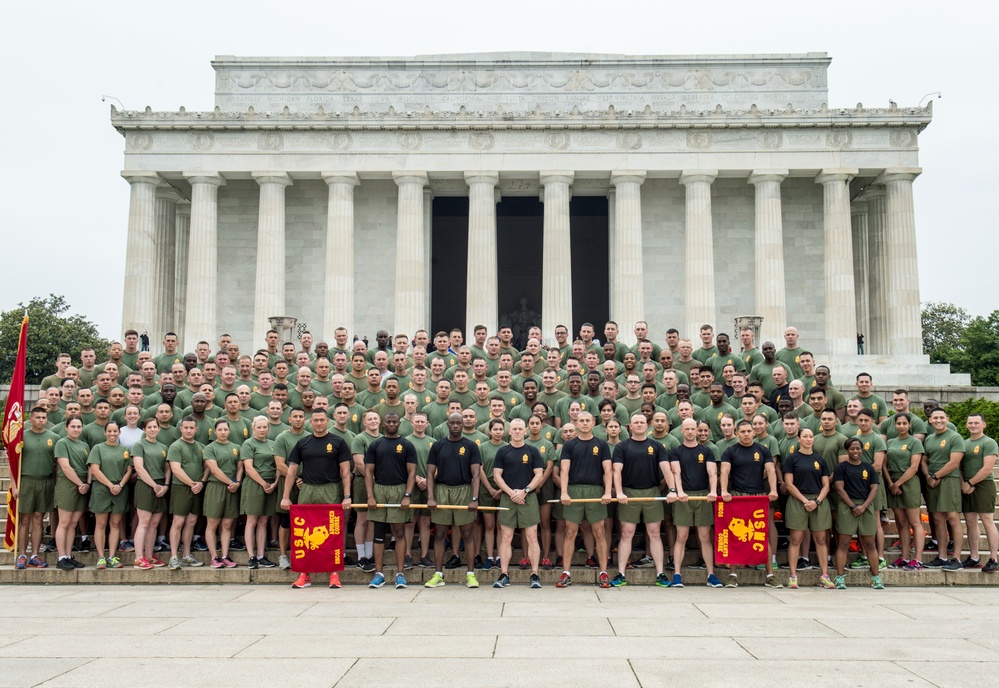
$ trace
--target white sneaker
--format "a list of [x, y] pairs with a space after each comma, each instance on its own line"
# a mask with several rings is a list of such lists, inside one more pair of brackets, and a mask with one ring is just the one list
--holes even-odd
[[285, 555], [280, 555], [278, 565], [279, 569], [283, 570], [287, 570], [291, 568], [289, 556]]

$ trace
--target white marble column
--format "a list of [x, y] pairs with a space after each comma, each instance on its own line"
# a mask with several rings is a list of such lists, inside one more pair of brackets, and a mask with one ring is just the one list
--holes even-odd
[[324, 172], [322, 175], [328, 186], [327, 234], [325, 276], [323, 336], [327, 341], [332, 341], [333, 333], [337, 327], [345, 327], [352, 336], [356, 331], [355, 319], [354, 266], [354, 190], [359, 184], [358, 176], [352, 172]]
[[130, 183], [130, 200], [128, 220], [122, 324], [122, 330], [134, 329], [141, 333], [146, 331], [153, 334], [156, 309], [155, 274], [156, 264], [156, 190], [162, 179], [158, 173], [149, 171], [123, 171], [122, 176]]
[[891, 307], [889, 311], [889, 333], [893, 355], [923, 355], [917, 253], [914, 208], [912, 187], [914, 179], [922, 172], [921, 168], [889, 168], [883, 172], [877, 181], [886, 187], [887, 224], [888, 268], [888, 283], [891, 296]]
[[219, 333], [217, 328], [218, 272], [218, 213], [217, 190], [225, 181], [220, 173], [185, 173], [192, 186], [190, 233], [188, 259], [186, 309], [184, 351], [194, 351], [199, 340], [215, 341]]
[[286, 263], [285, 256], [285, 188], [293, 183], [289, 174], [278, 172], [255, 172], [252, 176], [257, 181], [260, 190], [258, 217], [253, 333], [254, 346], [259, 346], [270, 328], [269, 317], [286, 315], [285, 288]]
[[868, 287], [869, 263], [868, 207], [866, 201], [856, 200], [851, 205], [851, 218], [853, 242], [854, 280], [856, 296], [856, 314], [858, 331], [864, 334], [865, 340], [865, 353], [867, 353], [867, 339], [870, 335], [869, 286]]
[[396, 246], [396, 273], [394, 333], [406, 333], [411, 338], [417, 329], [427, 328], [428, 324], [426, 304], [426, 262], [424, 228], [425, 224], [424, 209], [424, 188], [429, 182], [426, 172], [394, 172], [393, 177], [398, 187], [397, 233]]
[[432, 301], [432, 232], [433, 204], [434, 194], [427, 186], [424, 190], [424, 226], [423, 230], [424, 244], [424, 255], [426, 259], [425, 270], [425, 312], [427, 320], [423, 327], [429, 330]]
[[681, 335], [696, 342], [701, 325], [710, 324], [717, 327], [716, 314], [711, 186], [717, 175], [717, 170], [684, 170], [679, 180], [680, 184], [685, 186], [686, 196], [685, 285], [685, 330]]
[[755, 186], [755, 296], [756, 314], [763, 318], [760, 328], [759, 342], [770, 341], [779, 343], [787, 324], [786, 291], [784, 256], [781, 185], [788, 173], [788, 169], [774, 170], [754, 170], [749, 177], [749, 183]]
[[176, 217], [177, 205], [182, 198], [171, 185], [158, 187], [156, 195], [156, 264], [154, 281], [155, 285], [154, 289], [156, 310], [154, 316], [153, 329], [149, 331], [152, 342], [159, 342], [167, 331], [175, 331], [175, 318], [176, 242]]
[[572, 313], [572, 279], [569, 206], [570, 186], [575, 174], [570, 171], [541, 171], [540, 182], [543, 188], [544, 215], [543, 220], [543, 253], [544, 259], [542, 285], [542, 330], [544, 338], [553, 337], [557, 325], [565, 325], [570, 332], [574, 332]]
[[646, 171], [613, 171], [609, 181], [615, 187], [614, 220], [613, 229], [614, 259], [612, 270], [615, 288], [611, 291], [610, 308], [611, 319], [616, 321], [625, 341], [633, 338], [632, 324], [645, 317], [643, 249], [641, 199], [641, 187], [646, 177]]
[[187, 287], [187, 277], [189, 250], [191, 207], [190, 201], [185, 200], [177, 204], [176, 209], [175, 273], [174, 294], [173, 326], [180, 342], [184, 342]]
[[485, 325], [490, 333], [495, 332], [498, 326], [498, 265], [496, 208], [499, 174], [495, 171], [481, 172], [465, 172], [465, 180], [469, 187], [468, 262], [466, 289], [466, 337], [470, 339], [474, 327], [479, 324]]
[[825, 169], [814, 179], [823, 186], [824, 264], [824, 309], [826, 332], [826, 354], [839, 355], [856, 354], [857, 321], [856, 317], [853, 254], [849, 182], [859, 172], [855, 169]]
[[[616, 189], [611, 185], [607, 192], [608, 204], [608, 285], [610, 294], [614, 294], [616, 284], [615, 279], [616, 243]], [[629, 331], [630, 328], [624, 327], [625, 331]]]
[[874, 185], [867, 188], [862, 197], [867, 203], [868, 210], [867, 215], [869, 244], [868, 263], [868, 284], [870, 333], [866, 341], [866, 350], [872, 354], [887, 355], [892, 354], [888, 323], [889, 317], [888, 248], [886, 230], [886, 189], [882, 186]]

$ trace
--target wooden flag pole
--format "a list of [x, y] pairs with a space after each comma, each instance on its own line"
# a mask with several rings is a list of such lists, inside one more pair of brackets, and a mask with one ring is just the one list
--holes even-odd
[[[660, 501], [667, 501], [667, 497], [637, 497], [628, 499], [628, 503], [636, 503]], [[582, 499], [572, 499], [569, 503], [602, 503], [602, 498], [584, 498]], [[688, 501], [707, 501], [707, 496], [688, 496]], [[548, 503], [557, 504], [562, 502], [559, 499], [548, 500]], [[616, 504], [619, 500], [617, 498], [613, 498], [609, 501]]]
[[[477, 511], [504, 511], [511, 510], [507, 507], [485, 506], [478, 506]], [[467, 510], [467, 506], [457, 505], [439, 505], [435, 508], [443, 510]], [[386, 504], [376, 504], [375, 509], [390, 508], [400, 508], [403, 506], [398, 503], [388, 503]], [[411, 504], [408, 509], [428, 509], [429, 507], [425, 504]], [[352, 509], [365, 510], [369, 508], [367, 504], [352, 505]]]

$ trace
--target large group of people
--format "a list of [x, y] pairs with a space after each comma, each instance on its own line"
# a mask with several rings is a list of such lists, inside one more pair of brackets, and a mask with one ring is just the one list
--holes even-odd
[[[881, 589], [883, 569], [999, 569], [993, 467], [999, 451], [981, 415], [968, 416], [966, 440], [935, 400], [923, 400], [923, 416], [912, 412], [906, 389], [894, 389], [890, 403], [873, 392], [870, 374], [834, 387], [830, 370], [799, 344], [795, 327], [786, 328], [782, 349], [769, 340], [757, 348], [751, 328], [739, 331], [737, 352], [729, 335], [704, 324], [693, 341], [671, 327], [661, 344], [652, 341], [646, 322], [634, 323], [635, 346], [620, 342], [618, 324], [606, 322], [601, 342], [592, 324], [583, 323], [576, 339], [560, 324], [547, 347], [540, 328], [531, 328], [523, 351], [512, 345], [512, 329], [476, 326], [468, 343], [460, 330], [377, 336], [372, 348], [338, 327], [332, 343], [314, 341], [309, 331], [290, 343], [271, 330], [260, 347], [243, 351], [227, 334], [182, 353], [175, 333], [165, 333], [160, 355], [140, 350], [137, 331], [112, 344], [103, 363], [93, 349], [59, 355], [27, 417], [20, 474], [13, 477], [18, 503], [17, 569], [48, 567], [45, 552], [55, 551], [57, 568], [68, 571], [85, 566], [73, 554], [96, 549], [97, 568], [121, 568], [127, 551], [136, 569], [204, 566], [235, 568], [232, 551], [246, 549], [249, 568], [289, 568], [289, 510], [293, 504], [341, 504], [352, 516], [353, 547], [346, 562], [372, 574], [370, 587], [386, 586], [385, 548], [395, 546], [395, 587], [407, 587], [406, 571], [416, 566], [434, 570], [425, 587], [444, 586], [444, 570], [465, 567], [467, 587], [479, 587], [476, 570], [498, 569], [494, 588], [510, 586], [510, 566], [530, 571], [530, 587], [541, 587], [540, 570], [561, 570], [556, 587], [569, 587], [577, 547], [602, 588], [625, 586], [629, 568], [654, 568], [658, 587], [683, 587], [683, 567], [705, 569], [710, 587], [738, 587], [739, 568], [714, 566], [713, 501], [764, 494], [772, 504], [765, 578], [768, 587], [798, 587], [798, 571], [817, 567], [822, 588], [846, 588], [846, 568], [870, 570], [871, 587]], [[898, 526], [897, 545], [887, 548], [884, 531], [890, 509]], [[778, 565], [778, 543], [787, 540], [787, 561]], [[932, 533], [923, 531], [922, 505], [931, 517]], [[309, 574], [294, 579], [296, 588], [312, 585]], [[960, 559], [966, 526], [969, 554]], [[521, 559], [512, 560], [518, 530]], [[989, 552], [979, 553], [982, 530]], [[937, 557], [923, 563], [927, 546]]]

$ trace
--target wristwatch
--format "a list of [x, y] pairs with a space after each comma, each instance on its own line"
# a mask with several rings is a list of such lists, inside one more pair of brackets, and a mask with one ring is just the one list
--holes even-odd
[[937, 474], [934, 472], [929, 474], [929, 478], [935, 480], [937, 480]]
[[817, 506], [820, 506], [822, 502], [823, 501], [819, 498], [815, 498], [815, 500], [814, 500]]
[[525, 495], [528, 494], [532, 493], [532, 489], [529, 484], [526, 488], [524, 488]]
[[474, 496], [471, 501], [476, 502], [478, 501], [478, 496]]
[[405, 492], [403, 496], [405, 498], [409, 498], [412, 496], [410, 492]]
[[677, 493], [677, 492], [676, 488], [669, 488], [668, 491], [668, 493]]

